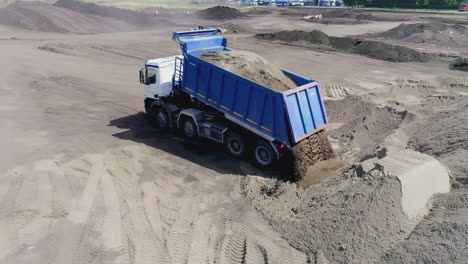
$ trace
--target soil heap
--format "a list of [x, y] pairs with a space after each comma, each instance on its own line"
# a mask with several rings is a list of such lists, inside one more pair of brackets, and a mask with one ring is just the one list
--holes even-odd
[[53, 5], [55, 6], [69, 9], [82, 14], [99, 16], [104, 17], [109, 17], [117, 20], [124, 21], [130, 24], [139, 25], [147, 25], [152, 24], [152, 17], [147, 14], [125, 9], [120, 9], [120, 8], [104, 6], [73, 0], [59, 0]]
[[250, 52], [244, 51], [217, 51], [215, 52], [206, 52], [201, 55], [200, 58], [216, 65], [222, 68], [241, 76], [275, 91], [282, 92], [297, 87], [294, 82], [290, 79], [276, 66], [272, 64], [260, 56]]
[[454, 46], [467, 45], [468, 39], [468, 28], [461, 25], [448, 25], [440, 23], [426, 23], [406, 24], [402, 24], [385, 32], [374, 34], [373, 36], [379, 37], [387, 39], [392, 39], [415, 43], [425, 43], [448, 46]]
[[376, 41], [358, 39], [343, 37], [331, 37], [320, 31], [316, 30], [309, 32], [296, 30], [292, 31], [283, 31], [275, 33], [264, 33], [255, 35], [256, 38], [274, 41], [275, 40], [283, 41], [284, 42], [300, 44], [300, 42], [306, 42], [307, 44], [322, 45], [327, 45], [335, 49], [343, 51], [367, 56], [372, 58], [386, 61], [401, 62], [427, 62], [431, 59], [430, 55], [406, 47], [388, 44]]
[[0, 24], [10, 26], [31, 30], [49, 32], [72, 33], [78, 33], [82, 34], [91, 33], [112, 32], [132, 30], [136, 27], [124, 22], [110, 18], [81, 14], [68, 9], [55, 6], [40, 2], [25, 2], [19, 1], [11, 4], [5, 8], [0, 8]]
[[450, 69], [455, 70], [465, 71], [468, 72], [468, 59], [466, 58], [458, 58], [458, 59], [454, 61], [454, 62], [450, 64]]
[[196, 14], [200, 17], [206, 19], [223, 20], [240, 18], [245, 16], [243, 13], [238, 10], [237, 9], [225, 6], [216, 6], [214, 7], [208, 8], [197, 12]]

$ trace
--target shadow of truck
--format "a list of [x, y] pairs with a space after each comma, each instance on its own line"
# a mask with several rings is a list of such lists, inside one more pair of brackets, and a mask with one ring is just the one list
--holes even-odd
[[111, 120], [109, 126], [114, 126], [126, 130], [112, 135], [120, 139], [135, 141], [171, 154], [192, 162], [215, 171], [221, 174], [231, 174], [247, 176], [248, 175], [254, 175], [269, 178], [280, 178], [278, 171], [274, 170], [265, 171], [257, 169], [244, 160], [235, 159], [227, 154], [224, 150], [223, 145], [207, 140], [200, 139], [196, 141], [191, 141], [177, 135], [172, 131], [162, 131], [156, 128], [147, 117], [145, 113], [141, 112], [140, 113]]

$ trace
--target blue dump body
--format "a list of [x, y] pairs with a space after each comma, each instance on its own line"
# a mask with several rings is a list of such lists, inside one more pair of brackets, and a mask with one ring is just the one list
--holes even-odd
[[173, 38], [180, 44], [184, 57], [183, 62], [178, 63], [182, 69], [176, 69], [174, 84], [182, 90], [208, 105], [226, 114], [229, 119], [248, 127], [260, 135], [280, 142], [290, 149], [297, 143], [320, 130], [327, 122], [324, 104], [320, 92], [320, 83], [285, 70], [282, 71], [299, 86], [294, 89], [283, 92], [276, 92], [240, 76], [225, 70], [213, 64], [198, 58], [201, 53], [209, 51], [229, 51], [226, 39], [217, 35], [217, 30], [202, 30], [200, 31], [174, 32]]

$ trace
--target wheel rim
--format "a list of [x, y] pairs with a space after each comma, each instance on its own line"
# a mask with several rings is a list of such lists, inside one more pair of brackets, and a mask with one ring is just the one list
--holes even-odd
[[163, 111], [158, 111], [158, 122], [160, 127], [162, 128], [166, 128], [168, 125], [167, 119], [165, 113], [161, 112]]
[[190, 138], [194, 137], [194, 133], [195, 133], [193, 125], [189, 122], [185, 122], [184, 127], [184, 132], [186, 136]]
[[271, 160], [271, 156], [269, 152], [265, 147], [260, 146], [256, 149], [255, 153], [256, 159], [260, 164], [265, 165], [269, 164], [270, 160]]
[[230, 138], [229, 145], [230, 151], [235, 154], [240, 154], [242, 151], [242, 146], [238, 139], [232, 138], [231, 140]]

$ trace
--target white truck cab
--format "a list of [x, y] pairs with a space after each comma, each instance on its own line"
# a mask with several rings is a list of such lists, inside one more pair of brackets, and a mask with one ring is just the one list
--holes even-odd
[[175, 58], [184, 58], [181, 56], [171, 56], [167, 57], [149, 60], [146, 62], [145, 67], [140, 70], [140, 81], [144, 86], [144, 94], [145, 98], [158, 99], [160, 97], [164, 97], [169, 96], [172, 90], [172, 79], [174, 74], [175, 62]]

